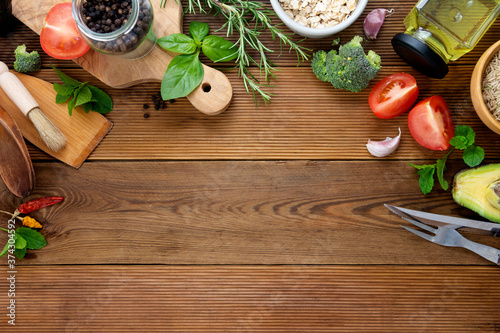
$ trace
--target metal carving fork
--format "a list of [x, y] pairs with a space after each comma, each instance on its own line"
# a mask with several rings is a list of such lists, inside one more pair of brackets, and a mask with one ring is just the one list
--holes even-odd
[[471, 241], [460, 234], [456, 229], [463, 227], [462, 225], [448, 224], [441, 225], [436, 228], [430, 226], [420, 221], [416, 217], [411, 215], [406, 212], [399, 211], [397, 207], [386, 205], [390, 210], [409, 222], [416, 226], [435, 235], [433, 235], [417, 230], [401, 225], [405, 229], [431, 242], [441, 245], [451, 247], [461, 247], [467, 249], [496, 264], [500, 264], [500, 250], [489, 246]]

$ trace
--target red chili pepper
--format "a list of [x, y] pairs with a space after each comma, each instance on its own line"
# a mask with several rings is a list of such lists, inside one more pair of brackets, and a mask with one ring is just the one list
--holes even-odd
[[54, 197], [45, 197], [31, 200], [22, 204], [17, 208], [17, 212], [21, 214], [28, 214], [32, 212], [36, 211], [42, 208], [53, 205], [62, 201], [65, 198], [56, 196]]

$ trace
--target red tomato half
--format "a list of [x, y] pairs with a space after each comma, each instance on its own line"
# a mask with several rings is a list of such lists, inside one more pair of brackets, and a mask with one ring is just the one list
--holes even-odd
[[419, 91], [415, 78], [411, 75], [406, 73], [397, 73], [386, 77], [376, 84], [370, 93], [369, 98], [369, 103], [370, 107], [376, 116], [382, 119], [387, 119], [395, 117], [405, 112], [410, 109], [417, 99]]
[[454, 135], [454, 131], [451, 114], [446, 103], [442, 97], [435, 95], [420, 102], [411, 110], [408, 116], [408, 124], [410, 132], [416, 141], [421, 145], [427, 148], [435, 150], [445, 150], [450, 146], [449, 141]]
[[72, 15], [72, 3], [61, 3], [56, 5], [50, 10], [45, 19], [43, 27], [40, 36], [41, 48], [50, 56], [57, 59], [72, 59], [77, 58], [85, 54], [90, 48], [88, 44], [82, 39]]

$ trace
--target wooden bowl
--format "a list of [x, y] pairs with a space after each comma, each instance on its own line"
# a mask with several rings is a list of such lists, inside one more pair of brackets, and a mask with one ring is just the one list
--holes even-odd
[[482, 122], [490, 129], [500, 135], [500, 121], [495, 118], [484, 101], [482, 91], [482, 86], [483, 76], [486, 68], [496, 53], [500, 51], [500, 40], [487, 49], [479, 59], [472, 73], [470, 89], [472, 102], [475, 110]]

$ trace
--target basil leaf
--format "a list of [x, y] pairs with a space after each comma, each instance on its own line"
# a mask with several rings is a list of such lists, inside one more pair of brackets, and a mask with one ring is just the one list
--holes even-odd
[[59, 77], [63, 82], [66, 86], [70, 87], [75, 88], [78, 86], [79, 86], [80, 82], [76, 80], [65, 74], [58, 69], [51, 65], [51, 66], [58, 75]]
[[193, 39], [183, 34], [179, 33], [174, 33], [176, 34], [171, 34], [167, 36], [162, 37], [157, 40], [157, 44], [164, 49], [170, 51], [182, 54], [191, 54], [197, 51], [197, 45]]
[[41, 233], [33, 229], [25, 227], [21, 227], [16, 229], [16, 234], [20, 234], [26, 241], [27, 242], [26, 247], [28, 249], [39, 249], [47, 245], [45, 238]]
[[89, 85], [88, 87], [92, 93], [92, 98], [96, 100], [91, 105], [91, 110], [100, 113], [107, 113], [111, 111], [113, 107], [113, 103], [111, 97], [103, 91], [100, 89], [94, 86]]
[[483, 161], [485, 154], [484, 150], [480, 147], [475, 145], [472, 145], [465, 149], [462, 156], [464, 161], [468, 166], [473, 167], [477, 166]]
[[199, 58], [199, 53], [188, 55], [178, 55], [171, 61], [164, 75], [161, 85], [161, 93], [163, 100], [174, 99], [187, 96], [190, 93], [201, 83], [204, 75], [204, 70]]
[[14, 255], [19, 259], [25, 258], [23, 257], [25, 256], [27, 249], [25, 248], [21, 249], [17, 249], [17, 247], [14, 252]]
[[206, 23], [193, 21], [190, 23], [189, 30], [190, 35], [198, 44], [202, 42], [209, 32], [209, 25]]
[[86, 103], [90, 101], [92, 98], [92, 93], [88, 86], [83, 86], [79, 91], [74, 107], [76, 108], [76, 107]]
[[421, 190], [424, 195], [430, 193], [434, 185], [434, 178], [435, 168], [433, 167], [428, 167], [430, 168], [425, 168], [418, 171], [417, 174], [420, 175], [419, 181], [419, 185]]
[[214, 62], [227, 61], [234, 60], [237, 56], [237, 49], [236, 45], [229, 41], [221, 37], [212, 35], [206, 37], [203, 41], [202, 48], [203, 53], [211, 60]]

